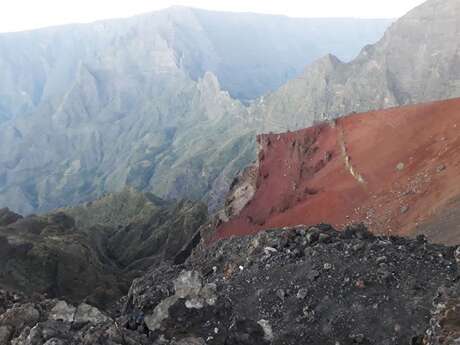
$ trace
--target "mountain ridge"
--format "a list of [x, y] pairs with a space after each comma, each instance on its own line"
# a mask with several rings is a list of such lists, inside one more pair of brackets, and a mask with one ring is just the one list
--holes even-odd
[[[40, 116], [21, 116], [0, 126], [0, 204], [25, 213], [43, 211], [92, 199], [108, 191], [120, 191], [127, 185], [171, 199], [187, 198], [206, 201], [213, 212], [221, 206], [226, 192], [236, 174], [256, 159], [255, 134], [292, 130], [356, 111], [362, 111], [460, 96], [460, 58], [457, 38], [460, 7], [456, 1], [429, 0], [393, 24], [378, 43], [366, 46], [355, 60], [345, 64], [330, 54], [307, 67], [303, 75], [287, 83], [279, 89], [246, 105], [225, 91], [218, 73], [202, 72], [219, 60], [214, 53], [202, 60], [199, 54], [185, 54], [190, 47], [199, 47], [192, 52], [223, 51], [221, 47], [211, 45], [212, 39], [199, 40], [203, 32], [193, 39], [187, 39], [199, 21], [195, 18], [177, 23], [166, 18], [165, 30], [157, 32], [142, 22], [133, 26], [127, 34], [123, 26], [112, 30], [101, 28], [103, 35], [118, 38], [103, 45], [103, 53], [92, 53], [90, 60], [75, 64], [70, 78], [72, 87], [64, 97], [40, 104]], [[42, 89], [39, 83], [36, 92], [50, 95], [61, 89], [55, 85]], [[234, 29], [234, 37], [249, 37]], [[209, 27], [222, 24], [209, 19]], [[224, 30], [213, 39], [224, 43], [221, 36]], [[190, 76], [194, 74], [203, 76], [195, 80]], [[189, 12], [179, 18], [189, 18]], [[140, 55], [135, 59], [132, 50]], [[147, 42], [142, 37], [149, 33]]]
[[391, 25], [380, 41], [373, 45], [366, 45], [356, 59], [347, 63], [342, 62], [332, 55], [327, 55], [306, 68], [303, 75], [288, 82], [278, 90], [264, 98], [264, 103], [255, 112], [268, 123], [276, 123], [272, 128], [266, 126], [261, 132], [291, 130], [308, 126], [315, 121], [334, 118], [355, 111], [360, 112], [410, 104], [460, 97], [460, 61], [459, 48], [455, 38], [459, 33], [457, 22], [460, 11], [460, 4], [456, 1], [448, 1], [430, 0], [417, 7]]
[[[254, 22], [255, 15], [243, 20], [236, 15], [211, 13], [187, 10], [158, 13], [107, 23], [73, 26], [0, 36], [0, 67], [5, 72], [0, 88], [0, 117], [13, 118], [0, 124], [0, 203], [22, 213], [40, 212], [93, 199], [106, 192], [120, 191], [127, 185], [171, 199], [187, 198], [207, 201], [212, 209], [218, 206], [233, 176], [254, 158], [253, 140], [255, 123], [248, 115], [248, 110], [241, 102], [231, 97], [230, 85], [241, 92], [261, 90], [286, 80], [292, 65], [302, 66], [309, 61], [305, 54], [315, 56], [335, 45], [337, 51], [358, 51], [344, 45], [330, 27], [329, 34], [321, 28], [330, 26], [327, 21], [296, 21], [295, 26], [287, 19], [277, 19], [279, 25], [265, 25], [269, 18]], [[345, 27], [350, 27], [350, 41], [359, 42], [366, 41], [360, 21], [337, 22], [342, 26], [341, 35], [348, 35]], [[315, 36], [327, 34], [329, 38], [319, 47]], [[248, 80], [258, 82], [248, 90]], [[310, 26], [314, 27], [305, 33], [302, 28]], [[298, 32], [290, 38], [287, 33]], [[268, 60], [266, 51], [272, 51]]]

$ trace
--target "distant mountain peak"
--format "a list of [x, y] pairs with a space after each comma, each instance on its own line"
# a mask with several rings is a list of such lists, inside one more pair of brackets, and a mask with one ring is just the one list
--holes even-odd
[[[365, 111], [460, 96], [460, 57], [457, 53], [460, 49], [458, 38], [460, 34], [460, 2], [456, 0], [441, 1], [437, 0], [429, 0], [411, 11], [406, 15], [391, 25], [380, 41], [375, 44], [365, 46], [357, 58], [347, 63], [342, 63], [330, 54], [308, 66], [300, 77], [289, 81], [278, 90], [264, 98], [264, 107], [257, 114], [263, 123], [276, 124], [275, 130], [280, 131], [308, 126], [320, 119], [337, 117], [355, 111]], [[274, 130], [269, 126], [263, 128], [262, 131]]]

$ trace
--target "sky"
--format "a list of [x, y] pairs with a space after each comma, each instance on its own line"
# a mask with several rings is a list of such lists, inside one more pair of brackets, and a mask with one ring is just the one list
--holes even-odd
[[287, 15], [293, 17], [348, 17], [371, 18], [396, 18], [403, 15], [412, 8], [422, 3], [425, 0], [0, 0], [0, 32], [9, 32], [26, 30], [49, 26], [73, 23], [91, 22], [97, 20], [121, 17], [125, 17], [178, 5], [224, 11], [247, 12]]

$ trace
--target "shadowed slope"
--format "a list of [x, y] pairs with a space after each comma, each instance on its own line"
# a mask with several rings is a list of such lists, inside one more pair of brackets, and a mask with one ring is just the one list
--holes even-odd
[[37, 293], [46, 293], [52, 297], [64, 297], [71, 301], [79, 302], [85, 299], [97, 305], [105, 306], [125, 293], [133, 279], [141, 275], [148, 269], [165, 261], [172, 261], [176, 255], [192, 238], [207, 216], [206, 205], [187, 201], [177, 202], [167, 202], [149, 195], [144, 195], [129, 188], [120, 193], [108, 195], [93, 202], [71, 208], [59, 210], [49, 214], [22, 218], [7, 210], [0, 210], [0, 287], [20, 291], [28, 294]]

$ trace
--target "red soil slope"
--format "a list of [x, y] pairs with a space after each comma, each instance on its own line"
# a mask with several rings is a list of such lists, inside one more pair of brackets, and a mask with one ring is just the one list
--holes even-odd
[[[381, 233], [409, 235], [415, 233], [418, 227], [439, 217], [445, 208], [460, 197], [460, 99], [444, 101], [346, 116], [337, 120], [294, 132], [260, 135], [258, 141], [260, 145], [257, 189], [252, 199], [238, 215], [217, 229], [216, 238], [253, 233], [263, 229], [304, 224], [308, 225], [324, 222], [340, 226], [356, 222], [364, 222], [371, 230]], [[460, 239], [460, 234], [454, 234], [449, 240]], [[430, 228], [433, 232], [433, 223]]]

